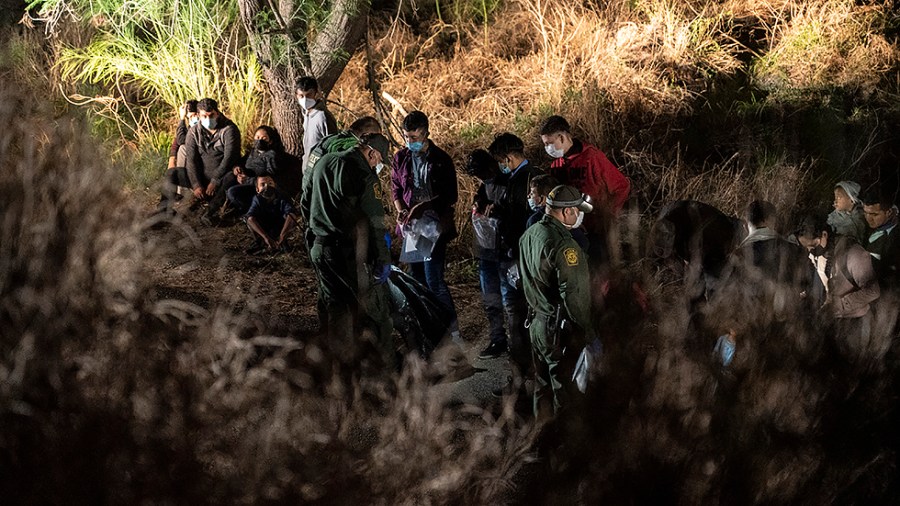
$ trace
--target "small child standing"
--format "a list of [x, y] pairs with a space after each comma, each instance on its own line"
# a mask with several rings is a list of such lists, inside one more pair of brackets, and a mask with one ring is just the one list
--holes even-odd
[[865, 245], [867, 226], [859, 197], [860, 185], [852, 181], [841, 181], [834, 187], [834, 210], [828, 215], [827, 222], [834, 230], [836, 234], [850, 237], [860, 244]]

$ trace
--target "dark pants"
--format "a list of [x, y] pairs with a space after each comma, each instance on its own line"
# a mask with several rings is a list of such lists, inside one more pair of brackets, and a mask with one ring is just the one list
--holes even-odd
[[880, 363], [886, 350], [880, 350], [878, 345], [873, 341], [872, 322], [872, 310], [858, 318], [837, 318], [835, 322], [835, 332], [838, 349], [848, 361], [861, 366], [867, 366]]
[[255, 178], [251, 178], [251, 182], [243, 184], [237, 184], [229, 188], [226, 192], [227, 201], [241, 216], [249, 210], [253, 198], [257, 193], [256, 189]]
[[[277, 240], [283, 230], [286, 219], [283, 216], [277, 219], [267, 220], [263, 220], [256, 216], [256, 221], [263, 230], [271, 239], [275, 239]], [[249, 225], [248, 222], [247, 228], [254, 241], [263, 241], [263, 238], [256, 233]]]
[[213, 216], [217, 214], [226, 201], [227, 192], [229, 189], [237, 184], [237, 178], [231, 171], [220, 179], [220, 184], [216, 187], [214, 195], [209, 198], [207, 216]]
[[[527, 307], [521, 287], [518, 279], [511, 279], [510, 270], [514, 265], [513, 261], [499, 261], [481, 259], [479, 265], [479, 276], [484, 308], [490, 326], [490, 339], [492, 343], [508, 344], [511, 359], [524, 375], [531, 367], [531, 350], [530, 341], [525, 328], [525, 322]], [[508, 339], [504, 326], [504, 314], [508, 328]]]
[[580, 400], [581, 395], [571, 378], [581, 349], [570, 345], [564, 355], [563, 351], [565, 346], [561, 341], [559, 332], [555, 332], [550, 327], [552, 315], [536, 315], [531, 320], [529, 330], [533, 353], [533, 366], [535, 371], [534, 402], [535, 416], [541, 421], [558, 414], [563, 409]]
[[[346, 364], [355, 364], [368, 357], [363, 337], [369, 332], [372, 345], [378, 350], [380, 360], [389, 368], [393, 368], [394, 349], [391, 339], [392, 328], [385, 286], [371, 283], [359, 283], [355, 253], [352, 246], [330, 244], [322, 240], [316, 240], [310, 249], [310, 258], [317, 276], [319, 295], [323, 301], [327, 326], [327, 342], [335, 358]], [[364, 269], [364, 274], [370, 277], [372, 273]]]
[[161, 196], [158, 209], [172, 212], [171, 208], [177, 200], [177, 193], [178, 187], [191, 188], [191, 184], [187, 174], [187, 170], [183, 167], [177, 167], [166, 170], [162, 183]]
[[446, 263], [446, 256], [448, 241], [442, 235], [436, 243], [432, 252], [430, 260], [410, 264], [411, 275], [419, 282], [428, 288], [442, 303], [450, 312], [452, 316], [450, 330], [452, 332], [458, 332], [457, 312], [448, 286], [444, 278]]

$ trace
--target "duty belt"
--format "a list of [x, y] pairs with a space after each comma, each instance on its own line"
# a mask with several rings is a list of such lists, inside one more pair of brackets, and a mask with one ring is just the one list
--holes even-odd
[[350, 246], [349, 242], [344, 238], [339, 236], [320, 236], [316, 235], [313, 242], [322, 246], [329, 247], [335, 247]]

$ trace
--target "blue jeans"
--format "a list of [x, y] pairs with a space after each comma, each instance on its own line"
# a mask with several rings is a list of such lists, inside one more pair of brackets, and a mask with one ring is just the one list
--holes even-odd
[[442, 236], [437, 241], [432, 252], [430, 260], [409, 264], [411, 275], [419, 282], [428, 288], [451, 313], [450, 333], [458, 331], [457, 312], [449, 289], [444, 278], [448, 241]]
[[495, 260], [479, 259], [479, 277], [484, 309], [488, 320], [491, 343], [506, 344], [507, 338], [504, 326], [504, 309], [515, 287], [510, 285], [507, 274], [509, 263]]
[[[479, 265], [479, 274], [484, 307], [489, 322], [491, 343], [508, 344], [511, 359], [523, 373], [531, 368], [531, 353], [530, 340], [524, 326], [527, 312], [527, 307], [519, 280], [510, 278], [510, 268], [516, 263], [511, 260], [499, 261], [481, 259]], [[504, 325], [504, 313], [508, 327], [508, 340]]]

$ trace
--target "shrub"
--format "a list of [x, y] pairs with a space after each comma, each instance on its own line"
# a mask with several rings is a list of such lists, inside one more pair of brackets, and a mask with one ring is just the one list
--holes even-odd
[[189, 503], [200, 504], [286, 502], [340, 503], [347, 500], [391, 504], [416, 504], [424, 502], [493, 502], [503, 496], [530, 443], [529, 427], [516, 423], [510, 406], [498, 416], [478, 410], [446, 407], [444, 399], [432, 394], [420, 363], [410, 362], [403, 376], [392, 379], [358, 370], [355, 380], [333, 374], [332, 356], [313, 339], [271, 337], [266, 330], [268, 307], [242, 292], [225, 286], [222, 305], [205, 308], [183, 301], [157, 298], [145, 269], [146, 264], [165, 262], [166, 245], [149, 240], [133, 201], [121, 192], [122, 178], [86, 133], [83, 122], [61, 118], [57, 123], [17, 121], [21, 117], [44, 117], [48, 112], [18, 95], [0, 89], [0, 121], [8, 126], [0, 132], [0, 194], [4, 219], [0, 231], [0, 409], [0, 493], [10, 503]]
[[883, 82], [897, 67], [898, 57], [897, 50], [884, 36], [891, 14], [881, 5], [862, 5], [840, 0], [820, 0], [794, 5], [774, 20], [771, 30], [769, 49], [753, 63], [752, 73], [758, 87], [769, 92], [772, 99], [780, 101], [800, 100], [821, 97], [836, 88], [846, 89], [865, 98], [877, 93]]

